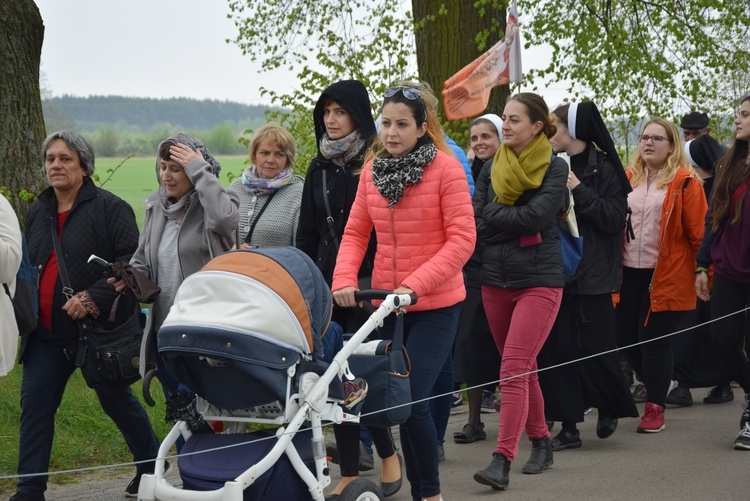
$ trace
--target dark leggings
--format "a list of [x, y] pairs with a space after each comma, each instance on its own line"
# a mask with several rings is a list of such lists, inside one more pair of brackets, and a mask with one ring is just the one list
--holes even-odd
[[[748, 347], [743, 347], [747, 312], [742, 312], [711, 323], [711, 330], [712, 340], [732, 378], [739, 383], [746, 394], [750, 394], [750, 365], [745, 351]], [[715, 272], [714, 277], [711, 304], [711, 317], [715, 319], [745, 309], [750, 302], [750, 284], [735, 282]]]
[[[340, 462], [341, 477], [354, 477], [359, 475], [360, 437], [360, 425], [355, 423], [347, 423], [333, 426]], [[393, 441], [389, 428], [367, 427], [378, 455], [381, 459], [391, 457], [395, 452]]]
[[674, 331], [685, 312], [665, 311], [659, 312], [649, 311], [651, 301], [649, 289], [654, 269], [638, 269], [623, 267], [623, 277], [619, 303], [616, 310], [617, 332], [617, 344], [621, 347], [644, 341], [650, 341], [637, 347], [622, 350], [626, 359], [642, 380], [647, 390], [647, 400], [664, 407], [671, 380], [674, 363], [670, 336], [650, 342], [654, 339]]

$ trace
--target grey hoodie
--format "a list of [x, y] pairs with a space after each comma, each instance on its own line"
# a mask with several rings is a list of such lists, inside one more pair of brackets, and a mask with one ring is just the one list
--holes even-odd
[[[180, 281], [200, 269], [211, 259], [208, 243], [214, 256], [229, 250], [233, 244], [233, 233], [238, 223], [239, 201], [236, 194], [222, 187], [218, 179], [220, 165], [200, 140], [188, 134], [178, 133], [165, 140], [185, 144], [202, 155], [204, 159], [196, 159], [185, 165], [185, 171], [195, 189], [189, 196], [189, 202], [178, 232], [178, 246], [175, 252], [181, 274]], [[156, 175], [160, 186], [146, 198], [144, 203], [146, 210], [138, 247], [130, 262], [158, 285], [159, 277], [155, 275], [158, 268], [158, 250], [167, 219], [161, 209], [164, 196], [159, 174], [159, 158], [156, 162]], [[141, 371], [144, 372], [153, 358], [153, 315], [149, 315], [141, 352]]]

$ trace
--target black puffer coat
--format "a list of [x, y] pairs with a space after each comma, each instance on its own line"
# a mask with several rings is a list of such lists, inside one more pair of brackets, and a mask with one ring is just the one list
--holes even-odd
[[[483, 169], [477, 181], [473, 201], [477, 235], [483, 246], [482, 259], [482, 283], [491, 286], [514, 288], [547, 287], [564, 287], [564, 279], [561, 255], [558, 242], [558, 215], [561, 210], [568, 170], [565, 160], [554, 157], [539, 188], [524, 192], [512, 207], [494, 201], [495, 195], [490, 178], [491, 169]], [[534, 235], [541, 232], [542, 242], [537, 245], [525, 247], [519, 246], [519, 236], [524, 235]]]
[[[108, 328], [125, 320], [132, 311], [134, 303], [124, 296], [120, 298], [116, 311], [115, 324], [106, 325], [114, 301], [119, 296], [102, 275], [86, 263], [92, 253], [110, 262], [120, 261], [128, 263], [138, 245], [138, 230], [133, 210], [126, 202], [106, 190], [96, 187], [90, 177], [86, 176], [63, 226], [60, 241], [66, 267], [71, 285], [75, 293], [86, 290], [99, 309], [99, 316], [96, 321]], [[25, 228], [31, 262], [41, 275], [53, 248], [51, 228], [57, 228], [57, 201], [54, 191], [51, 187], [41, 193], [38, 198], [31, 206], [26, 217]], [[52, 340], [72, 351], [77, 344], [78, 332], [76, 324], [61, 308], [67, 300], [62, 291], [62, 284], [58, 275], [52, 309], [52, 334], [40, 326], [31, 334]]]
[[589, 144], [586, 150], [580, 154], [571, 157], [571, 168], [582, 183], [572, 190], [575, 203], [574, 208], [580, 234], [583, 238], [583, 253], [576, 279], [566, 287], [566, 292], [584, 295], [593, 295], [619, 292], [622, 272], [622, 235], [626, 223], [627, 197], [631, 187], [622, 185], [622, 176], [616, 172], [616, 168], [603, 152], [597, 151], [593, 145]]
[[[303, 191], [298, 229], [296, 239], [296, 246], [310, 257], [317, 265], [330, 287], [337, 254], [337, 248], [334, 244], [326, 221], [327, 217], [322, 184], [322, 170], [326, 171], [327, 182], [326, 193], [334, 223], [334, 230], [338, 237], [339, 243], [349, 217], [350, 210], [355, 198], [360, 175], [353, 173], [362, 167], [364, 155], [376, 133], [375, 125], [371, 113], [369, 96], [363, 84], [355, 79], [334, 83], [323, 92], [314, 109], [314, 123], [318, 146], [325, 131], [323, 116], [325, 103], [330, 99], [346, 110], [355, 122], [360, 133], [367, 143], [357, 156], [343, 167], [336, 165], [320, 153], [313, 159], [308, 169]], [[373, 237], [362, 267], [361, 276], [371, 275], [375, 246]]]

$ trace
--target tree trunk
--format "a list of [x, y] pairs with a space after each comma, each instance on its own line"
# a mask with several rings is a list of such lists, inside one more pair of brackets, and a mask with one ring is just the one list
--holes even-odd
[[[460, 145], [465, 148], [469, 146], [468, 137], [468, 126], [471, 120], [447, 121], [443, 110], [441, 93], [444, 81], [475, 59], [497, 42], [504, 33], [507, 17], [506, 9], [493, 9], [488, 7], [483, 15], [474, 7], [475, 0], [453, 0], [448, 3], [443, 0], [412, 0], [412, 6], [416, 28], [415, 35], [418, 71], [421, 79], [431, 85], [441, 103], [439, 114], [447, 133]], [[493, 88], [486, 112], [501, 115], [505, 101], [509, 94], [509, 86], [502, 86]], [[485, 31], [490, 33], [481, 51], [477, 46], [475, 35]], [[498, 24], [497, 29], [491, 27]]]
[[0, 6], [0, 90], [0, 185], [22, 222], [30, 201], [28, 195], [36, 195], [47, 185], [41, 169], [43, 164], [40, 148], [45, 136], [45, 132], [39, 86], [39, 73], [44, 27], [40, 13], [33, 0], [1, 0]]

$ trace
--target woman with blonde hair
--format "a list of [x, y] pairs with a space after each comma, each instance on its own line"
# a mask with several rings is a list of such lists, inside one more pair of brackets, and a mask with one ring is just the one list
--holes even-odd
[[249, 150], [251, 163], [230, 186], [240, 199], [238, 235], [235, 239], [240, 238], [236, 243], [238, 247], [273, 247], [294, 246], [300, 210], [304, 179], [300, 176], [293, 173], [296, 151], [296, 144], [292, 135], [278, 123], [271, 122], [256, 131], [252, 138]]
[[[631, 213], [623, 249], [623, 276], [619, 303], [616, 310], [617, 340], [626, 359], [643, 381], [647, 396], [644, 415], [636, 430], [640, 433], [656, 433], [665, 429], [664, 407], [672, 376], [674, 362], [670, 337], [661, 337], [673, 331], [685, 313], [696, 308], [694, 285], [695, 256], [704, 232], [703, 225], [707, 204], [701, 181], [685, 155], [677, 129], [672, 123], [660, 118], [654, 118], [647, 122], [639, 139], [639, 149], [627, 172], [633, 191], [628, 194], [628, 203]], [[626, 347], [640, 342], [646, 343], [632, 348]]]

